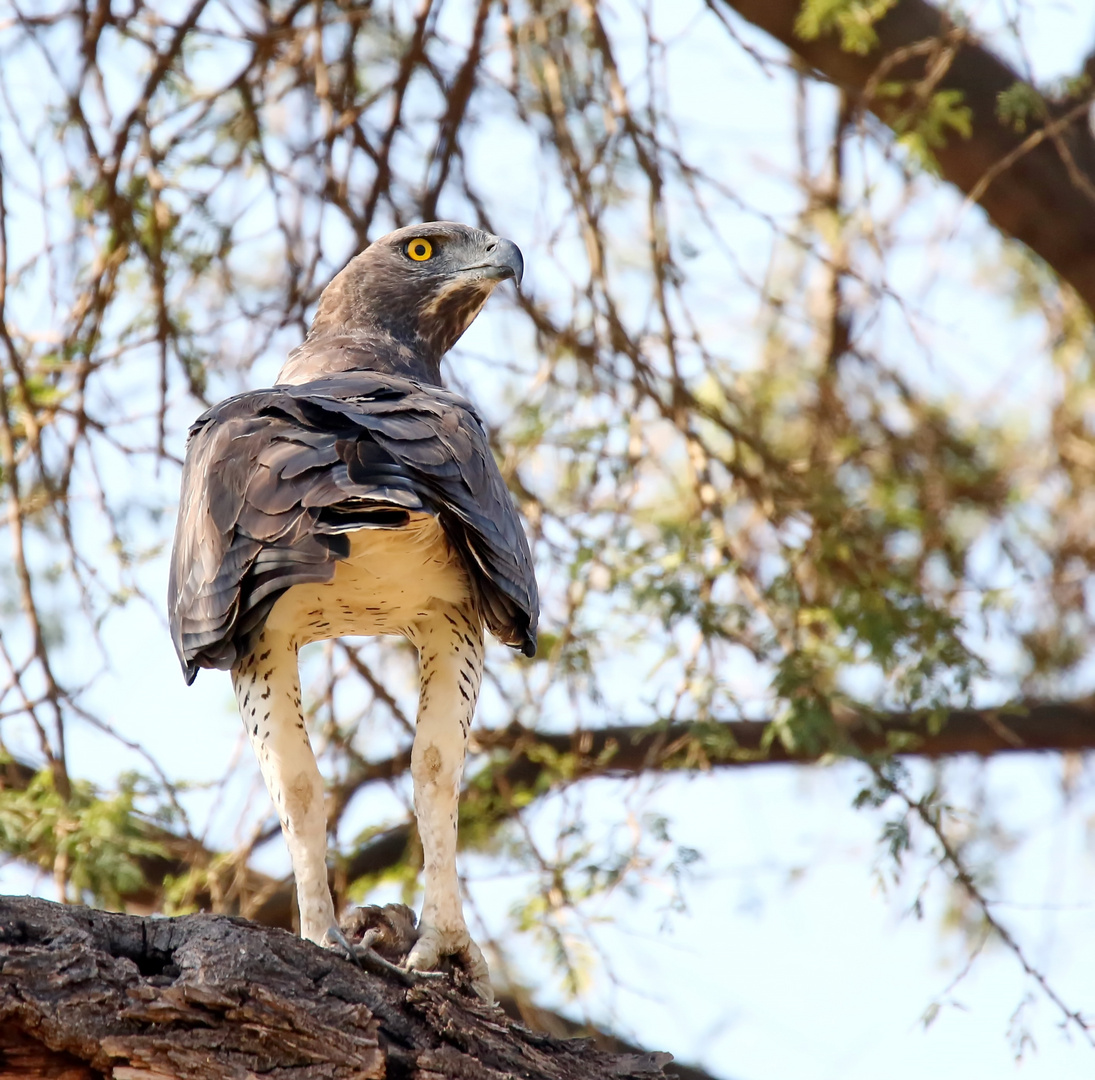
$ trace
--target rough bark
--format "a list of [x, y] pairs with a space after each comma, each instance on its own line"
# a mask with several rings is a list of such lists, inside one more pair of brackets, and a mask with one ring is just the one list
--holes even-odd
[[172, 919], [135, 917], [61, 906], [36, 898], [0, 898], [0, 1075], [88, 1080], [247, 1080], [256, 1076], [310, 1080], [385, 1078], [389, 1080], [511, 1080], [585, 1080], [663, 1075], [670, 1054], [605, 1052], [586, 1039], [562, 1039], [534, 1033], [495, 1008], [463, 994], [449, 980], [409, 983], [389, 973], [372, 974], [285, 932], [225, 916], [194, 915]]
[[[555, 1012], [537, 1006], [523, 995], [519, 998], [509, 994], [499, 995], [498, 1003], [509, 1016], [535, 1031], [563, 1039], [583, 1038], [590, 1039], [597, 1048], [611, 1053], [628, 1055], [649, 1053], [647, 1051], [623, 1040], [609, 1032], [576, 1022]], [[711, 1074], [696, 1067], [673, 1061], [664, 1066], [664, 1073], [679, 1080], [716, 1080]]]
[[[1032, 122], [1021, 132], [997, 118], [998, 95], [1025, 79], [967, 33], [957, 33], [947, 14], [922, 0], [900, 0], [874, 25], [879, 45], [865, 56], [843, 50], [838, 34], [824, 34], [812, 41], [805, 41], [794, 30], [803, 0], [707, 0], [713, 7], [729, 7], [785, 45], [826, 78], [857, 96], [875, 115], [891, 126], [908, 124], [911, 113], [924, 104], [924, 93], [956, 89], [972, 113], [972, 135], [966, 139], [952, 131], [943, 146], [934, 148], [942, 176], [969, 196], [998, 167], [1015, 157], [976, 198], [997, 227], [1024, 243], [1045, 260], [1095, 310], [1095, 138], [1087, 121], [1088, 112], [1078, 100], [1050, 102], [1044, 122]], [[909, 90], [899, 97], [862, 96], [883, 71], [885, 82], [905, 82]], [[934, 41], [951, 43], [955, 50], [945, 71], [934, 80], [946, 57], [944, 49], [915, 49], [920, 44]], [[1024, 143], [1044, 127], [1054, 128], [1059, 121], [1060, 129], [1024, 151]], [[896, 55], [904, 58], [888, 67]]]

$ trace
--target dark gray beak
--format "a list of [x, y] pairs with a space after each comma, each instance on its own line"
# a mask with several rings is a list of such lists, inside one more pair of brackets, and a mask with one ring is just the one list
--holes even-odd
[[487, 257], [481, 265], [487, 276], [498, 281], [508, 278], [513, 278], [519, 287], [523, 276], [523, 258], [518, 246], [506, 238], [494, 238], [487, 248]]

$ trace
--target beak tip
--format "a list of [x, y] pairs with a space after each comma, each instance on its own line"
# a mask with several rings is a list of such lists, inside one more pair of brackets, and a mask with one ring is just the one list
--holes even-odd
[[523, 279], [524, 265], [523, 257], [520, 250], [516, 244], [506, 238], [499, 238], [494, 255], [494, 262], [500, 267], [509, 269], [517, 287], [519, 288]]

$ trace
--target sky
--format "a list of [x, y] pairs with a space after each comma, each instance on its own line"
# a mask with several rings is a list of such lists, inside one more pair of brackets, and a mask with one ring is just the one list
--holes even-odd
[[[589, 907], [585, 931], [598, 950], [580, 1003], [568, 1003], [539, 943], [523, 938], [515, 961], [524, 982], [537, 987], [536, 1001], [604, 1022], [650, 1049], [665, 1049], [728, 1080], [833, 1080], [1010, 1077], [1032, 1080], [1078, 1080], [1093, 1075], [1095, 1050], [1059, 1029], [1056, 1012], [1032, 988], [1012, 954], [991, 944], [964, 975], [969, 941], [946, 923], [953, 898], [940, 871], [911, 858], [897, 880], [878, 852], [884, 814], [850, 808], [864, 777], [856, 765], [810, 769], [764, 766], [654, 783], [595, 782], [580, 806], [593, 831], [607, 836], [621, 819], [642, 829], [654, 814], [669, 818], [670, 840], [655, 849], [640, 901], [620, 889]], [[1069, 764], [1054, 756], [1015, 755], [977, 768], [963, 760], [943, 766], [952, 790], [975, 806], [990, 808], [1010, 842], [993, 886], [1002, 901], [998, 913], [1066, 1001], [1095, 1014], [1092, 823], [1095, 818], [1095, 779], [1087, 765], [1068, 788]], [[119, 661], [88, 701], [175, 771], [196, 781], [215, 780], [235, 760], [239, 780], [213, 834], [227, 843], [264, 809], [264, 797], [242, 745], [227, 677], [205, 672], [192, 689], [183, 687], [160, 610], [137, 603], [103, 625], [108, 654]], [[1040, 349], [1038, 324], [1002, 317], [1002, 302], [963, 291], [971, 267], [999, 253], [981, 218], [943, 187], [911, 227], [957, 232], [951, 266], [926, 267], [914, 248], [893, 270], [922, 299], [934, 331], [933, 354], [903, 349], [903, 370], [935, 393], [980, 395], [1005, 379], [1013, 395], [1045, 393], [1037, 365], [1020, 363]], [[692, 37], [668, 59], [669, 83], [687, 141], [753, 206], [778, 214], [788, 206], [788, 98], [712, 31]], [[970, 6], [976, 26], [995, 29], [1020, 12], [1025, 45], [1040, 80], [1073, 71], [1095, 39], [1095, 9], [1077, 3]], [[500, 875], [495, 861], [472, 855], [464, 860], [473, 909], [486, 937], [501, 936], [509, 914], [527, 892], [527, 874]], [[505, 407], [489, 395], [489, 361], [515, 346], [500, 297], [467, 334], [460, 374], [491, 410]], [[75, 727], [68, 750], [85, 775], [108, 784], [128, 757], [89, 729]], [[536, 250], [544, 241], [536, 215], [511, 214], [511, 235], [525, 250], [529, 287], [543, 296], [562, 286]], [[357, 804], [348, 830], [399, 813], [399, 797], [380, 791]], [[546, 841], [572, 808], [563, 795], [529, 813], [530, 829]], [[51, 895], [50, 884], [11, 864], [0, 869], [0, 890]], [[665, 869], [679, 846], [703, 853], [676, 889]], [[534, 139], [510, 141], [505, 171], [533, 168]], [[642, 666], [632, 656], [615, 658], [622, 708]], [[167, 564], [160, 558], [141, 571], [150, 596], [164, 596]], [[256, 865], [269, 872], [287, 872], [285, 851], [277, 842], [264, 847]], [[741, 256], [760, 257], [768, 240], [742, 222]], [[748, 349], [747, 314], [729, 297], [725, 308], [743, 327], [734, 346]], [[1035, 1036], [1035, 1047], [1014, 1045], [1015, 1010]], [[664, 17], [683, 33], [699, 14], [682, 6]], [[734, 108], [711, 109], [710, 87], [733, 94]], [[776, 45], [740, 26], [744, 39], [772, 55]], [[272, 376], [277, 358], [250, 373], [257, 383]], [[209, 807], [199, 792], [188, 801], [198, 819]], [[181, 414], [198, 407], [180, 396], [174, 407]], [[923, 919], [909, 912], [922, 889]], [[930, 1026], [923, 1019], [935, 1002], [942, 1006]], [[496, 164], [486, 157], [476, 165], [487, 174]], [[810, 105], [824, 112], [824, 94]]]

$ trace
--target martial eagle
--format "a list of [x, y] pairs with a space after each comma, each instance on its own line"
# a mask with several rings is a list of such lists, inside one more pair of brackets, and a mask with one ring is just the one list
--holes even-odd
[[487, 967], [463, 920], [456, 867], [457, 802], [468, 734], [483, 673], [484, 629], [531, 657], [535, 652], [539, 601], [528, 542], [474, 406], [443, 387], [439, 364], [502, 280], [522, 277], [523, 259], [514, 242], [452, 222], [430, 222], [398, 230], [366, 247], [323, 291], [309, 334], [289, 356], [273, 387], [233, 396], [201, 415], [189, 432], [169, 585], [170, 630], [189, 684], [201, 667], [230, 669], [240, 712], [280, 820], [294, 870], [302, 936], [327, 948], [350, 949], [339, 927], [327, 881], [324, 790], [301, 711], [297, 651], [308, 642], [346, 635], [398, 634], [419, 651], [420, 696], [411, 765], [415, 807], [424, 856], [424, 901], [417, 940], [405, 963], [410, 969], [431, 970], [447, 955], [466, 966], [480, 995], [491, 996]]

